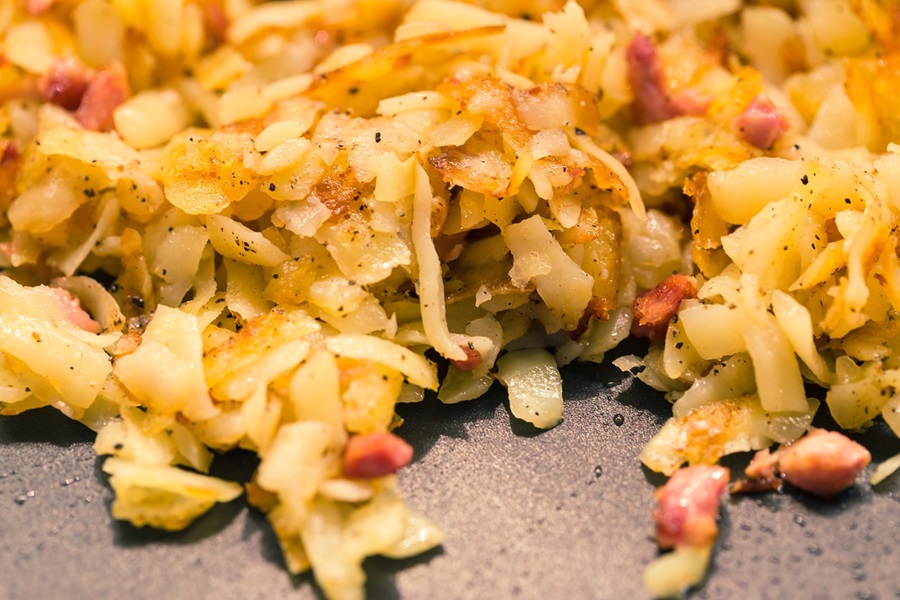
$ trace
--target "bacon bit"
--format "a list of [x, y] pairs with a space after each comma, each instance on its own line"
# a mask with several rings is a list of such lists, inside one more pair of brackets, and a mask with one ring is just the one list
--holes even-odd
[[716, 522], [722, 495], [727, 486], [730, 473], [728, 469], [720, 466], [698, 465], [677, 470], [665, 485], [655, 491], [655, 495], [658, 505], [654, 515], [656, 526], [657, 544], [663, 549], [684, 546], [701, 547], [710, 545], [716, 540], [718, 530]]
[[467, 371], [474, 370], [482, 364], [483, 359], [479, 352], [470, 344], [460, 344], [459, 346], [466, 355], [466, 360], [450, 360], [451, 364], [460, 371]]
[[56, 61], [52, 69], [40, 79], [38, 84], [41, 95], [48, 101], [70, 111], [78, 109], [81, 104], [91, 78], [91, 72], [75, 58], [67, 58]]
[[351, 478], [367, 479], [380, 477], [395, 473], [400, 469], [411, 462], [413, 455], [413, 449], [406, 441], [391, 433], [370, 433], [353, 436], [349, 438], [343, 460], [342, 469], [344, 475]]
[[755, 96], [743, 112], [734, 119], [732, 125], [737, 135], [754, 146], [761, 149], [768, 149], [783, 135], [787, 128], [786, 119], [772, 101], [764, 94]]
[[607, 299], [594, 297], [590, 300], [586, 308], [584, 313], [575, 329], [568, 332], [568, 337], [574, 341], [578, 341], [587, 330], [592, 318], [596, 318], [602, 321], [607, 321], [609, 318], [609, 312], [611, 308]]
[[76, 326], [90, 333], [97, 334], [101, 333], [101, 326], [82, 308], [79, 299], [65, 289], [46, 286], [39, 286], [43, 289], [51, 293], [55, 298], [65, 317]]
[[8, 141], [3, 149], [2, 154], [0, 154], [0, 167], [2, 167], [17, 161], [20, 155], [17, 145], [14, 141]]
[[213, 48], [217, 47], [226, 41], [229, 23], [228, 18], [221, 3], [215, 0], [207, 0], [202, 7], [205, 27], [210, 39]]
[[750, 463], [745, 470], [745, 478], [734, 482], [729, 488], [729, 492], [733, 494], [740, 493], [756, 493], [770, 491], [777, 489], [781, 486], [782, 480], [778, 475], [778, 455], [771, 453], [767, 448], [756, 453]]
[[115, 63], [108, 68], [98, 72], [93, 76], [87, 86], [80, 104], [75, 112], [76, 119], [87, 129], [98, 131], [108, 131], [114, 128], [113, 117], [113, 111], [129, 97], [130, 91], [126, 73], [124, 67], [119, 63]]
[[757, 453], [745, 471], [747, 479], [736, 483], [732, 492], [775, 490], [783, 479], [794, 486], [819, 497], [829, 498], [853, 485], [857, 476], [871, 461], [871, 455], [864, 447], [838, 432], [815, 429], [796, 442], [773, 453], [766, 449]]
[[30, 16], [37, 16], [49, 10], [55, 2], [55, 0], [26, 0], [26, 9]]
[[628, 69], [628, 80], [635, 98], [635, 117], [642, 123], [652, 123], [664, 121], [679, 114], [669, 94], [667, 81], [656, 46], [650, 38], [638, 32], [632, 38], [626, 50], [626, 58]]
[[734, 482], [728, 488], [730, 494], [755, 493], [760, 493], [774, 491], [781, 487], [783, 480], [777, 477], [772, 478], [760, 479], [741, 479]]
[[757, 452], [745, 470], [745, 475], [750, 478], [755, 479], [778, 479], [778, 453], [770, 453], [769, 449], [764, 449]]
[[671, 275], [656, 287], [643, 293], [636, 298], [633, 306], [634, 320], [632, 327], [632, 334], [638, 337], [647, 337], [653, 343], [659, 343], [665, 338], [666, 330], [671, 319], [677, 312], [682, 300], [696, 297], [696, 283], [693, 277], [681, 275]]

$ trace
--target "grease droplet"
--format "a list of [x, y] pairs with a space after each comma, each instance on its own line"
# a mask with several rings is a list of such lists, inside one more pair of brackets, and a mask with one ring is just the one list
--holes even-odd
[[793, 520], [797, 525], [801, 527], [805, 527], [806, 523], [806, 519], [803, 516], [799, 515], [794, 515]]
[[625, 420], [625, 419], [624, 415], [618, 413], [614, 415], [613, 420], [614, 424], [618, 427], [620, 427], [624, 424]]

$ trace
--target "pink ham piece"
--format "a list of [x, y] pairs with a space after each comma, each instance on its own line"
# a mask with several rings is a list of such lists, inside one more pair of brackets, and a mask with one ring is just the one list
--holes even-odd
[[638, 337], [648, 337], [652, 343], [663, 342], [669, 322], [677, 312], [682, 300], [696, 297], [696, 283], [692, 277], [681, 275], [671, 275], [654, 288], [643, 293], [636, 298], [633, 305], [634, 319], [631, 332]]
[[359, 434], [349, 438], [342, 463], [342, 470], [344, 475], [351, 478], [368, 479], [380, 477], [394, 473], [411, 462], [413, 455], [413, 449], [407, 442], [392, 433], [380, 433]]
[[26, 11], [32, 16], [37, 16], [49, 10], [55, 2], [55, 0], [26, 0]]
[[75, 111], [75, 117], [84, 128], [96, 131], [108, 131], [114, 128], [113, 117], [113, 111], [129, 97], [130, 92], [126, 72], [121, 64], [115, 63], [109, 67], [94, 74], [90, 80], [84, 93], [80, 104]]
[[640, 33], [636, 33], [626, 49], [626, 58], [628, 69], [628, 80], [635, 98], [635, 110], [637, 119], [643, 123], [654, 123], [669, 119], [677, 114], [668, 94], [666, 79], [656, 47], [650, 38]]
[[482, 364], [483, 360], [481, 355], [475, 348], [468, 344], [461, 344], [460, 347], [466, 355], [466, 359], [462, 360], [450, 360], [451, 364], [460, 371], [468, 371], [476, 369]]
[[38, 85], [41, 95], [48, 101], [70, 111], [77, 110], [81, 104], [89, 83], [91, 75], [88, 69], [74, 58], [60, 59], [55, 63], [51, 70], [40, 79]]
[[0, 154], [0, 168], [16, 162], [20, 156], [18, 147], [14, 141], [8, 141]]
[[838, 432], [816, 429], [789, 446], [772, 453], [767, 450], [759, 451], [744, 472], [751, 483], [757, 481], [778, 483], [782, 478], [798, 488], [817, 496], [828, 498], [852, 486], [857, 476], [871, 462], [871, 455], [864, 447]]
[[677, 115], [704, 115], [708, 110], [712, 102], [712, 98], [701, 94], [693, 90], [688, 89], [675, 95], [671, 101], [673, 108]]
[[742, 113], [735, 118], [732, 124], [737, 135], [749, 143], [761, 149], [769, 149], [783, 135], [787, 128], [787, 123], [783, 115], [775, 105], [766, 95], [761, 94], [756, 96]]
[[65, 317], [76, 326], [95, 335], [101, 333], [101, 326], [81, 307], [79, 299], [65, 289], [46, 286], [38, 286], [43, 290], [47, 291], [54, 296]]
[[656, 47], [650, 38], [640, 33], [635, 33], [626, 49], [626, 59], [628, 70], [627, 77], [634, 96], [634, 110], [636, 119], [643, 124], [657, 123], [677, 116], [705, 114], [709, 106], [711, 99], [699, 96], [690, 90], [673, 95], [671, 91]]
[[716, 522], [722, 496], [728, 484], [730, 472], [727, 468], [719, 466], [698, 465], [683, 468], [676, 471], [665, 485], [655, 491], [655, 495], [658, 505], [654, 514], [657, 542], [660, 548], [664, 549], [684, 546], [697, 547], [709, 546], [716, 540], [718, 530]]

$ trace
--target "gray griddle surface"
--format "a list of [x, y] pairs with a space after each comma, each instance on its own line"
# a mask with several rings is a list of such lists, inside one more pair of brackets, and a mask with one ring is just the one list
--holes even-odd
[[[377, 558], [366, 562], [370, 598], [435, 599], [503, 598], [646, 599], [641, 582], [643, 566], [657, 554], [652, 539], [652, 490], [664, 480], [639, 466], [638, 452], [671, 412], [663, 397], [611, 366], [577, 365], [564, 369], [565, 419], [558, 428], [542, 433], [512, 420], [498, 386], [484, 399], [449, 407], [432, 400], [399, 409], [406, 422], [398, 432], [415, 446], [416, 460], [401, 473], [400, 486], [409, 503], [441, 524], [448, 534], [444, 546], [414, 559], [399, 561]], [[183, 532], [173, 534], [132, 527], [112, 520], [108, 512], [112, 494], [91, 447], [92, 433], [48, 408], [0, 421], [0, 600], [71, 599], [308, 599], [322, 597], [309, 576], [290, 577], [282, 567], [278, 546], [263, 517], [240, 500], [218, 506]], [[862, 483], [826, 503], [794, 491], [726, 500], [713, 568], [703, 589], [691, 593], [691, 598], [838, 598], [880, 599], [900, 597], [900, 477], [895, 476], [875, 489]], [[900, 452], [900, 443], [882, 423], [857, 438], [871, 450], [876, 462]], [[215, 474], [246, 481], [256, 464], [250, 453], [236, 453], [216, 458]], [[747, 458], [727, 463], [741, 469]]]

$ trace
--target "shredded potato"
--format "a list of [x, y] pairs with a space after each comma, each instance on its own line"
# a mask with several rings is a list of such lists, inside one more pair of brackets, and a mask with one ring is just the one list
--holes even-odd
[[[501, 0], [372, 0], [45, 2], [0, 4], [0, 415], [51, 406], [98, 432], [95, 446], [113, 490], [112, 516], [138, 525], [180, 530], [211, 507], [239, 497], [242, 486], [206, 475], [217, 452], [244, 447], [262, 461], [246, 488], [247, 500], [267, 516], [291, 573], [310, 570], [327, 598], [350, 599], [363, 596], [366, 556], [410, 557], [444, 542], [440, 527], [404, 503], [394, 475], [410, 461], [395, 405], [433, 394], [445, 404], [475, 400], [499, 381], [507, 390], [511, 417], [546, 430], [565, 419], [561, 367], [576, 360], [600, 361], [631, 333], [651, 339], [647, 354], [615, 360], [673, 403], [673, 414], [640, 455], [646, 467], [669, 476], [682, 466], [714, 463], [725, 455], [792, 443], [808, 432], [820, 402], [807, 396], [807, 383], [825, 388], [824, 404], [840, 427], [863, 430], [879, 418], [900, 436], [900, 151], [898, 22], [892, 2], [832, 0], [798, 2]], [[663, 555], [646, 570], [646, 587], [655, 596], [673, 596], [701, 582], [712, 555], [712, 542]], [[897, 457], [876, 467], [873, 485], [897, 470]]]

